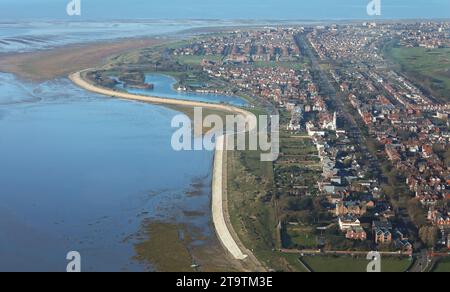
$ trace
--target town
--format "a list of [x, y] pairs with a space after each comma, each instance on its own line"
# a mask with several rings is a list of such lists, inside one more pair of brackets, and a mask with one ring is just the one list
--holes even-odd
[[280, 152], [277, 160], [269, 164], [262, 163], [249, 152], [236, 151], [228, 162], [235, 167], [228, 170], [229, 182], [228, 191], [236, 201], [231, 203], [230, 212], [238, 219], [235, 228], [253, 245], [258, 246], [256, 253], [279, 252], [269, 257], [274, 261], [301, 253], [302, 269], [307, 268], [316, 255], [334, 255], [361, 256], [375, 250], [389, 257], [413, 260], [391, 261], [392, 267], [401, 266], [400, 270], [422, 271], [438, 263], [450, 250], [450, 135], [449, 113], [450, 22], [365, 22], [361, 23], [240, 29], [200, 36], [158, 48], [142, 50], [131, 65], [124, 66], [123, 58], [114, 59], [109, 69], [96, 70], [88, 76], [95, 83], [117, 90], [117, 83], [154, 89], [153, 84], [145, 84], [144, 72], [176, 76], [175, 91], [240, 96], [250, 101], [246, 108], [259, 114], [278, 115], [280, 122]]
[[[280, 159], [274, 163], [275, 195], [278, 199], [280, 229], [283, 249], [312, 250], [318, 248], [329, 251], [361, 251], [377, 249], [382, 251], [411, 255], [416, 251], [427, 249], [436, 252], [447, 252], [450, 248], [450, 214], [449, 121], [450, 105], [446, 88], [421, 83], [405, 70], [392, 66], [392, 55], [402, 50], [445, 50], [449, 48], [450, 23], [369, 23], [307, 27], [270, 28], [248, 31], [240, 30], [227, 34], [199, 39], [179, 48], [171, 49], [169, 53], [180, 60], [197, 57], [202, 70], [212, 79], [224, 81], [245, 94], [271, 103], [284, 119]], [[449, 63], [448, 54], [443, 57], [448, 71]], [[201, 90], [218, 91], [212, 85]]]

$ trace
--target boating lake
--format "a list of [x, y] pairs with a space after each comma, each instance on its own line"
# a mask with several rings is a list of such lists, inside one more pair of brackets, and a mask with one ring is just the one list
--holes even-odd
[[125, 89], [127, 92], [136, 94], [176, 99], [194, 101], [200, 101], [210, 103], [224, 103], [239, 106], [244, 106], [248, 104], [245, 100], [239, 97], [235, 97], [221, 94], [200, 93], [187, 91], [179, 91], [174, 88], [174, 86], [177, 82], [177, 80], [171, 76], [159, 74], [146, 74], [145, 79], [146, 84], [154, 84], [154, 89], [149, 89], [125, 88], [120, 84], [116, 86], [121, 89]]

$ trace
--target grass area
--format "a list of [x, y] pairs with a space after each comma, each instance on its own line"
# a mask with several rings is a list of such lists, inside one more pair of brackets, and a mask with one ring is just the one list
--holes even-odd
[[297, 156], [303, 160], [310, 160], [313, 162], [318, 162], [317, 156], [318, 154], [316, 146], [313, 143], [311, 139], [299, 137], [291, 136], [286, 137], [281, 137], [280, 142], [281, 147], [280, 150], [283, 156]]
[[308, 143], [300, 142], [296, 145], [288, 143], [282, 143], [282, 145], [280, 151], [285, 155], [293, 155], [297, 156], [306, 155], [317, 155], [317, 148], [313, 145], [308, 145]]
[[168, 44], [169, 45], [164, 46], [164, 48], [176, 49], [184, 47], [190, 44], [190, 41], [188, 40], [178, 40], [180, 41], [175, 41]]
[[312, 249], [317, 248], [317, 237], [314, 232], [313, 228], [300, 226], [288, 225], [284, 234], [283, 239], [283, 244], [286, 248], [292, 245], [300, 246], [307, 249], [311, 248]]
[[[334, 257], [314, 256], [303, 257], [303, 261], [314, 271], [317, 272], [366, 272], [369, 261], [364, 258], [353, 258], [349, 256]], [[382, 258], [381, 266], [382, 272], [404, 272], [410, 267], [411, 263], [410, 258]]]
[[448, 258], [447, 258], [439, 261], [436, 266], [433, 270], [433, 272], [450, 272], [450, 259]]
[[289, 266], [293, 268], [293, 271], [298, 272], [310, 272], [300, 263], [298, 255], [294, 254], [280, 254], [280, 258], [281, 256], [289, 265]]
[[450, 98], [448, 94], [450, 91], [450, 48], [427, 49], [425, 48], [403, 48], [395, 47], [387, 50], [388, 57], [398, 64], [405, 73], [416, 83], [421, 85], [430, 91], [436, 97], [448, 102]]
[[183, 64], [188, 65], [194, 66], [198, 66], [201, 64], [202, 60], [206, 60], [210, 61], [219, 62], [222, 60], [222, 56], [220, 55], [203, 55], [199, 56], [179, 56], [177, 57], [177, 61]]
[[228, 153], [228, 192], [229, 210], [230, 218], [234, 228], [244, 245], [249, 249], [253, 250], [256, 257], [270, 268], [279, 271], [297, 271], [301, 270], [300, 264], [291, 258], [287, 258], [274, 251], [280, 248], [279, 243], [279, 233], [277, 227], [276, 202], [272, 196], [271, 192], [273, 183], [273, 168], [272, 163], [260, 161], [260, 153], [257, 151], [234, 151]]
[[[275, 217], [274, 210], [269, 191], [272, 184], [272, 170], [271, 163], [260, 163], [259, 152], [245, 151], [234, 151], [229, 153], [228, 158], [228, 179], [230, 210], [231, 219], [234, 224], [236, 230], [243, 239], [250, 244], [248, 247], [253, 246], [271, 249], [275, 247], [275, 228], [277, 224]], [[252, 241], [252, 239], [257, 239], [257, 241]]]

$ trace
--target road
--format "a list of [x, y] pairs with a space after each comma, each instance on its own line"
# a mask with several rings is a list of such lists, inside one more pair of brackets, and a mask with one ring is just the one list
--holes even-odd
[[431, 266], [433, 261], [429, 254], [427, 250], [422, 250], [414, 255], [414, 263], [410, 269], [407, 271], [412, 272], [428, 272]]

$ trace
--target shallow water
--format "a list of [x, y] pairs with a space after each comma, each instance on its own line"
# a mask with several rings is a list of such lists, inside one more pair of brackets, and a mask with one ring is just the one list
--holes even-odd
[[[0, 17], [0, 53], [6, 53], [29, 52], [75, 44], [114, 40], [122, 38], [158, 37], [177, 36], [185, 37], [196, 32], [187, 33], [186, 30], [199, 28], [228, 26], [258, 24], [258, 22], [233, 21], [217, 20], [196, 20], [192, 19], [186, 20], [166, 20], [162, 19], [132, 20], [117, 20], [99, 21], [79, 20], [71, 18], [64, 21], [50, 20], [29, 21], [21, 19], [16, 19], [7, 21]], [[1, 2], [0, 4], [0, 15], [2, 11]]]
[[111, 40], [120, 38], [141, 37], [154, 37], [158, 35], [171, 34], [186, 28], [196, 27], [196, 23], [163, 22], [161, 21], [136, 22], [117, 21], [105, 22], [72, 22], [50, 21], [44, 22], [20, 22], [0, 23], [0, 53], [19, 52], [27, 52], [52, 48], [73, 44], [85, 43]]
[[[133, 246], [139, 241], [133, 236], [140, 231], [143, 220], [151, 220], [187, 224], [201, 231], [203, 240], [215, 239], [210, 220], [210, 174], [213, 152], [174, 152], [170, 146], [171, 136], [174, 130], [170, 126], [171, 119], [177, 112], [159, 106], [112, 99], [88, 93], [74, 86], [65, 79], [35, 85], [17, 81], [12, 75], [0, 74], [0, 259], [0, 271], [65, 271], [67, 251], [78, 250], [82, 256], [82, 270], [87, 271], [141, 271], [150, 268], [132, 260], [134, 253]], [[204, 216], [191, 216], [192, 212], [199, 212]]]

